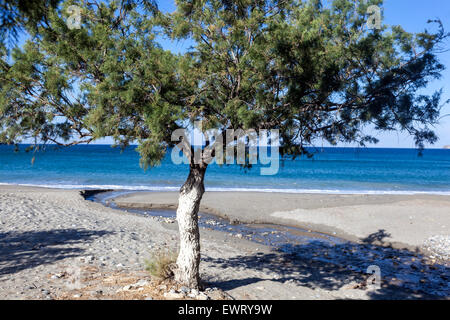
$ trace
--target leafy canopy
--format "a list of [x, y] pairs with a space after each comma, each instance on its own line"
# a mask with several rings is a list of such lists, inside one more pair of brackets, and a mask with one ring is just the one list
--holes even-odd
[[[163, 155], [162, 141], [170, 140], [171, 133], [176, 127], [176, 120], [182, 118], [179, 102], [183, 94], [178, 83], [176, 71], [177, 58], [169, 52], [163, 50], [155, 42], [150, 22], [156, 9], [151, 2], [140, 6], [130, 1], [91, 2], [87, 1], [65, 1], [61, 7], [48, 13], [48, 25], [40, 26], [36, 32], [30, 31], [31, 37], [22, 48], [15, 48], [12, 53], [13, 63], [9, 63], [4, 51], [0, 72], [0, 143], [16, 143], [26, 138], [34, 138], [37, 144], [50, 142], [62, 145], [70, 145], [90, 142], [103, 137], [113, 137], [117, 145], [125, 147], [132, 141], [139, 141], [144, 163], [157, 162]], [[68, 30], [66, 8], [74, 3], [82, 9], [83, 24], [80, 29]]]
[[191, 0], [177, 2], [177, 12], [160, 18], [161, 23], [174, 39], [191, 38], [197, 43], [188, 56], [184, 74], [195, 82], [195, 92], [186, 108], [193, 119], [203, 120], [207, 127], [232, 128], [279, 129], [282, 137], [283, 153], [296, 155], [305, 152], [304, 147], [311, 145], [319, 139], [324, 139], [334, 145], [339, 142], [356, 142], [362, 145], [378, 142], [375, 138], [365, 133], [367, 127], [379, 130], [403, 130], [413, 135], [419, 148], [423, 148], [425, 142], [434, 143], [437, 138], [430, 127], [438, 121], [441, 91], [430, 95], [419, 94], [431, 80], [440, 78], [444, 66], [437, 59], [441, 43], [448, 37], [439, 21], [432, 21], [438, 25], [438, 32], [408, 33], [399, 26], [389, 27], [383, 24], [380, 29], [368, 29], [366, 22], [369, 18], [368, 9], [372, 4], [382, 7], [382, 0], [365, 1], [337, 0], [326, 6], [322, 1], [266, 0]]
[[[366, 25], [369, 5], [383, 6], [381, 0], [357, 1], [335, 0], [325, 6], [320, 0], [303, 1], [289, 0], [178, 0], [176, 12], [169, 14], [158, 13], [154, 3], [144, 2], [143, 6], [133, 1], [64, 1], [61, 7], [50, 12], [46, 24], [30, 30], [31, 38], [23, 47], [14, 49], [10, 63], [4, 50], [0, 67], [0, 143], [16, 143], [25, 138], [34, 137], [37, 143], [50, 142], [65, 145], [88, 142], [104, 137], [112, 137], [121, 147], [137, 140], [144, 165], [157, 164], [172, 143], [171, 132], [197, 120], [203, 120], [203, 129], [280, 129], [282, 153], [297, 155], [321, 138], [333, 143], [344, 142], [372, 143], [378, 141], [366, 132], [368, 127], [378, 130], [404, 130], [413, 135], [420, 149], [426, 142], [433, 143], [438, 139], [430, 128], [438, 121], [441, 91], [428, 95], [421, 93], [431, 80], [440, 78], [444, 66], [436, 58], [442, 43], [448, 36], [438, 20], [436, 32], [408, 33], [399, 26], [368, 29]], [[177, 56], [160, 48], [154, 38], [159, 29], [174, 39], [191, 38], [195, 44], [186, 54]], [[81, 29], [69, 30], [66, 24], [65, 10], [71, 3], [82, 7], [83, 23]]]

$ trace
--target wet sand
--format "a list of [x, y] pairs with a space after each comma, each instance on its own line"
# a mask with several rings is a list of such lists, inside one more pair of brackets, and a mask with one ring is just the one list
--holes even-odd
[[[434, 195], [344, 195], [310, 194], [262, 193], [248, 192], [206, 192], [203, 198], [200, 210], [204, 212], [217, 215], [233, 222], [286, 225], [329, 234], [353, 241], [363, 241], [369, 239], [376, 244], [392, 245], [396, 247], [420, 248], [428, 238], [438, 235], [450, 235], [450, 197]], [[117, 197], [113, 200], [118, 206], [131, 208], [154, 209], [161, 208], [174, 210], [177, 206], [178, 193], [174, 192], [138, 192]], [[375, 234], [378, 238], [370, 239]]]

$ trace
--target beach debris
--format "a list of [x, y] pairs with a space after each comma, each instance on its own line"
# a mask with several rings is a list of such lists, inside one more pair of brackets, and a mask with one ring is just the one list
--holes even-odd
[[230, 224], [232, 225], [236, 225], [240, 224], [240, 221], [239, 220], [235, 218], [231, 218], [230, 220]]
[[437, 235], [429, 238], [425, 241], [423, 247], [432, 253], [431, 258], [437, 258], [443, 260], [450, 260], [450, 235]]
[[142, 279], [140, 280], [133, 285], [135, 287], [143, 287], [148, 285], [149, 283], [150, 282], [144, 279]]
[[182, 286], [179, 290], [180, 293], [186, 294], [190, 293], [191, 290], [188, 288], [183, 286], [183, 288]]
[[182, 299], [186, 296], [184, 294], [176, 292], [173, 290], [170, 291], [165, 293], [164, 292], [164, 297], [168, 299]]
[[283, 283], [286, 284], [296, 284], [297, 283], [296, 280], [292, 279], [288, 279], [290, 280], [287, 280]]
[[168, 224], [172, 224], [176, 222], [176, 218], [169, 217], [159, 216], [157, 217], [160, 222], [163, 222]]
[[89, 256], [80, 257], [79, 260], [80, 262], [89, 263], [93, 262], [95, 259], [95, 257], [91, 255], [87, 255]]
[[41, 289], [42, 294], [46, 295], [50, 295], [50, 292], [49, 291], [45, 289]]
[[196, 289], [192, 289], [191, 292], [191, 294], [196, 295], [198, 295], [200, 292]]
[[203, 293], [201, 293], [195, 298], [198, 300], [208, 300], [210, 299], [209, 296]]
[[58, 273], [53, 275], [52, 274], [51, 279], [58, 279], [62, 278], [67, 274], [63, 273]]
[[223, 224], [215, 220], [211, 220], [213, 219], [209, 220], [206, 220], [204, 223], [208, 225], [215, 226], [224, 226]]

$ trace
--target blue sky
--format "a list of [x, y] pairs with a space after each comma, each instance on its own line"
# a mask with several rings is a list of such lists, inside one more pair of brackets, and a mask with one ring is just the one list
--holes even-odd
[[[384, 11], [384, 22], [389, 25], [401, 25], [407, 32], [419, 32], [428, 26], [426, 23], [428, 19], [435, 19], [439, 18], [443, 23], [446, 30], [450, 31], [450, 0], [385, 0]], [[429, 90], [437, 90], [443, 88], [444, 92], [443, 97], [444, 101], [450, 99], [450, 50], [440, 55], [441, 61], [448, 69], [444, 71], [442, 79], [436, 81], [430, 85]], [[414, 147], [413, 140], [405, 134], [388, 133], [388, 134], [379, 135], [380, 142], [377, 146], [394, 147]], [[450, 145], [450, 116], [442, 119], [441, 122], [435, 129], [440, 139], [434, 147], [441, 147], [445, 145]], [[450, 105], [446, 105], [442, 110], [442, 115], [450, 114]], [[446, 41], [446, 47], [450, 49], [450, 41]]]

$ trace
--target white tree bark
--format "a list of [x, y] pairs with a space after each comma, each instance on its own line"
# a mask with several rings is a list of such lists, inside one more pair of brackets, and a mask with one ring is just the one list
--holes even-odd
[[179, 227], [180, 239], [180, 249], [177, 261], [177, 266], [174, 272], [175, 280], [186, 287], [198, 289], [200, 285], [199, 269], [200, 261], [200, 238], [198, 224], [198, 213], [201, 200], [204, 193], [204, 177], [206, 169], [206, 165], [199, 165], [191, 164], [189, 175], [185, 183], [180, 189], [179, 202], [177, 212], [177, 219]]

